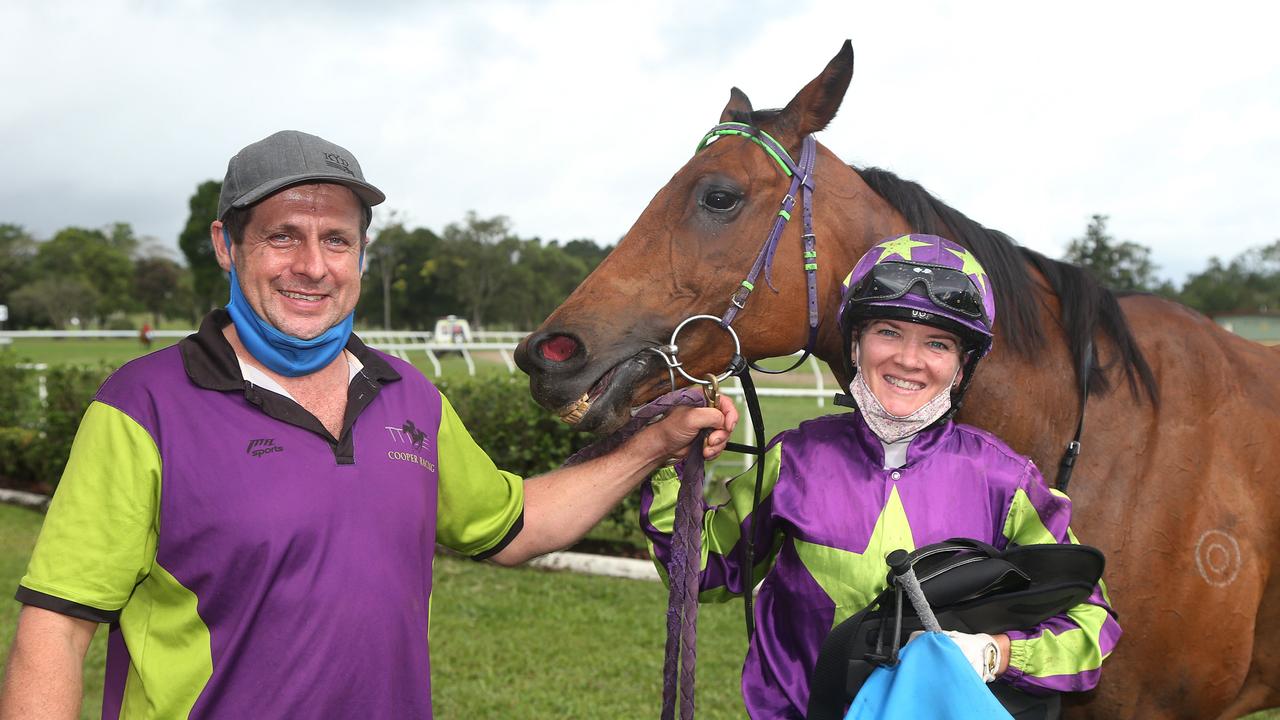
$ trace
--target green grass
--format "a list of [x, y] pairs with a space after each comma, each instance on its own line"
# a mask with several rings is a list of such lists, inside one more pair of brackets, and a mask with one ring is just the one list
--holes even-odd
[[[438, 717], [573, 718], [625, 718], [658, 717], [660, 706], [667, 589], [656, 583], [519, 569], [503, 569], [445, 557], [436, 564], [436, 590], [432, 605], [433, 690]], [[740, 718], [745, 715], [738, 686], [745, 642], [740, 603], [702, 606], [699, 618], [698, 675], [698, 715], [703, 718]]]
[[[438, 718], [493, 717], [521, 718], [564, 717], [655, 717], [660, 707], [666, 589], [654, 583], [520, 569], [508, 570], [442, 555], [436, 562], [436, 588], [432, 605], [433, 688]], [[698, 713], [703, 718], [740, 718], [744, 713], [739, 692], [739, 675], [745, 647], [740, 603], [702, 606], [699, 620]], [[146, 351], [136, 340], [17, 339], [4, 354], [30, 362], [122, 364]], [[33, 511], [0, 505], [0, 591], [7, 592], [18, 585], [43, 517]], [[762, 398], [764, 416], [769, 437], [818, 415], [845, 411], [827, 402], [820, 408], [812, 398]], [[85, 699], [81, 718], [97, 718], [100, 712], [106, 632], [97, 632], [85, 663]], [[813, 375], [807, 364], [787, 375], [756, 379], [763, 386], [813, 387]], [[0, 600], [0, 647], [9, 648], [20, 606]], [[508, 372], [496, 353], [474, 353], [478, 375]], [[728, 454], [710, 469], [720, 478], [742, 472], [741, 456]], [[468, 372], [460, 355], [440, 356], [444, 376], [456, 376]], [[611, 539], [635, 537], [634, 528], [600, 527], [592, 535]], [[433, 378], [433, 368], [423, 353], [410, 353], [410, 361]], [[1280, 709], [1249, 715], [1250, 720], [1280, 720]], [[835, 382], [825, 370], [827, 388], [834, 392]], [[152, 351], [174, 341], [158, 338]], [[741, 429], [734, 438], [743, 442]]]
[[96, 364], [102, 362], [115, 366], [119, 366], [147, 352], [157, 350], [176, 342], [177, 338], [158, 338], [153, 341], [150, 348], [145, 348], [138, 340], [112, 338], [100, 339], [17, 338], [4, 350], [0, 352], [0, 361], [43, 363], [52, 365], [65, 364]]
[[[36, 511], [0, 504], [0, 595], [8, 599], [0, 599], [0, 645], [4, 654], [0, 661], [0, 668], [6, 663], [16, 626], [17, 619], [21, 606], [11, 598], [23, 574], [44, 516]], [[84, 720], [100, 717], [107, 632], [101, 628], [93, 638], [84, 665], [84, 699], [80, 716]]]
[[[437, 718], [656, 718], [660, 707], [666, 589], [657, 583], [546, 572], [527, 568], [507, 569], [442, 555], [436, 561], [431, 627], [432, 681]], [[702, 606], [699, 615], [697, 715], [708, 720], [744, 717], [738, 682], [745, 649], [740, 602]], [[14, 589], [24, 570], [43, 516], [32, 511], [0, 505], [0, 589]], [[85, 698], [80, 717], [87, 719], [99, 717], [106, 632], [97, 632], [85, 663]], [[0, 642], [9, 647], [19, 607], [16, 602], [0, 602]], [[1280, 709], [1251, 715], [1249, 720], [1280, 720]]]

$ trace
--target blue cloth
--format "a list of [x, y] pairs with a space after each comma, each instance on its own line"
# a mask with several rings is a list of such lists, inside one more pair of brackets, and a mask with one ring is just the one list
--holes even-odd
[[[297, 377], [313, 373], [325, 367], [342, 352], [353, 330], [354, 311], [343, 320], [315, 338], [304, 340], [282, 332], [259, 317], [242, 293], [233, 262], [230, 271], [230, 300], [226, 307], [236, 327], [237, 335], [247, 350], [259, 361], [275, 372], [288, 377]], [[223, 233], [229, 256], [231, 252], [231, 240], [225, 227]], [[361, 268], [363, 261], [363, 247], [360, 257]]]
[[972, 668], [955, 642], [941, 633], [929, 632], [914, 639], [901, 649], [899, 663], [894, 667], [881, 666], [872, 671], [848, 711], [845, 720], [916, 720], [923, 717], [938, 720], [967, 720], [1012, 719]]

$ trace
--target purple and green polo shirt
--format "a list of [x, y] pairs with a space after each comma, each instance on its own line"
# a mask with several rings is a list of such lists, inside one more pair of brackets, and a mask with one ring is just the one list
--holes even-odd
[[353, 335], [346, 348], [364, 365], [349, 384], [343, 431], [336, 438], [294, 401], [244, 380], [234, 353], [221, 333], [230, 317], [219, 309], [206, 317], [198, 333], [173, 346], [130, 362], [104, 382], [84, 418], [17, 597], [23, 603], [110, 625], [103, 717], [327, 718], [332, 717], [431, 718], [428, 634], [435, 543], [475, 557], [486, 557], [503, 549], [522, 528], [523, 488], [521, 478], [499, 470], [469, 435], [445, 398], [412, 365], [368, 348]]
[[[756, 628], [744, 664], [742, 682], [745, 705], [752, 718], [803, 718], [808, 703], [809, 683], [822, 641], [833, 627], [868, 605], [887, 586], [886, 554], [897, 549], [909, 550], [955, 537], [976, 538], [1002, 549], [1012, 544], [1076, 543], [1069, 526], [1071, 503], [1065, 494], [1048, 488], [1035, 465], [988, 432], [951, 422], [919, 432], [907, 447], [905, 464], [886, 469], [884, 446], [857, 412], [820, 417], [775, 437], [762, 460], [766, 469], [761, 502], [752, 517], [758, 560], [748, 585], [740, 547], [744, 517], [750, 513], [756, 473], [749, 472], [728, 483], [729, 500], [705, 510], [700, 589], [702, 601], [723, 601], [761, 583], [754, 608]], [[1031, 693], [1089, 690], [1098, 682], [1101, 663], [1112, 651], [1121, 633], [1101, 582], [1085, 602], [1036, 627], [1010, 632], [1010, 667], [999, 680]], [[668, 467], [643, 486], [641, 519], [661, 574], [669, 562], [678, 478]]]

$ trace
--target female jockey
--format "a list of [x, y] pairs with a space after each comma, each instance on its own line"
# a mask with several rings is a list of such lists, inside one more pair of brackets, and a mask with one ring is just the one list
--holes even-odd
[[[759, 558], [748, 583], [738, 546], [745, 514], [751, 512], [754, 472], [728, 483], [729, 501], [705, 511], [701, 600], [726, 600], [761, 581], [741, 686], [747, 711], [754, 718], [803, 718], [809, 697], [809, 681], [822, 641], [834, 626], [866, 606], [886, 587], [885, 554], [958, 537], [975, 538], [997, 546], [1076, 542], [1068, 526], [1072, 504], [1065, 494], [1049, 489], [1035, 465], [988, 432], [952, 421], [979, 362], [991, 348], [995, 305], [989, 277], [969, 251], [941, 237], [909, 235], [880, 242], [859, 261], [845, 282], [840, 316], [850, 394], [858, 411], [816, 418], [773, 438], [764, 456], [765, 481], [752, 523]], [[1100, 582], [1086, 602], [1036, 627], [995, 636], [963, 635], [955, 639], [976, 669], [994, 660], [994, 670], [983, 677], [1032, 692], [1088, 690], [1096, 685], [1102, 660], [1109, 655], [1121, 633]], [[674, 468], [659, 471], [643, 488], [642, 521], [656, 563], [667, 567], [678, 482]]]

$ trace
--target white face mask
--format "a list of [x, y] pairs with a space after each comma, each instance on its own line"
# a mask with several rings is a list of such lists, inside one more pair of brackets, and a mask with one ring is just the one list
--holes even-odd
[[960, 372], [959, 365], [951, 381], [938, 394], [916, 410], [905, 416], [897, 416], [888, 412], [874, 394], [865, 381], [865, 374], [860, 366], [859, 352], [855, 341], [855, 366], [857, 371], [850, 385], [850, 393], [873, 433], [885, 443], [894, 443], [917, 433], [944, 415], [951, 407], [951, 390]]

